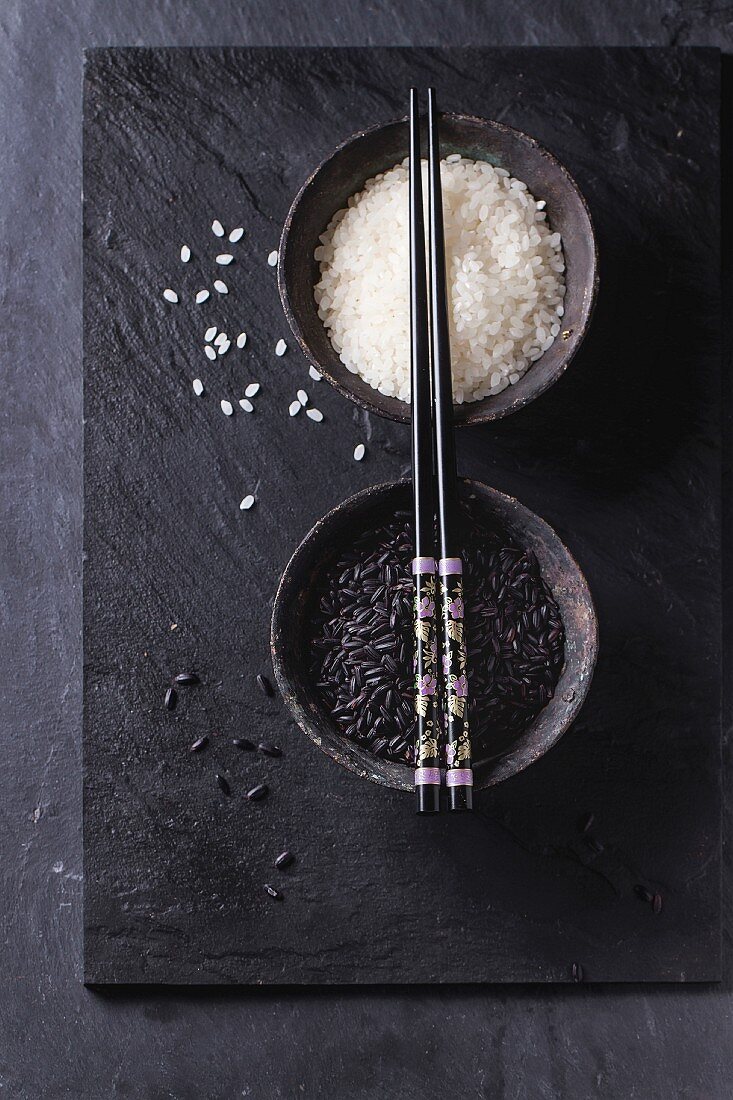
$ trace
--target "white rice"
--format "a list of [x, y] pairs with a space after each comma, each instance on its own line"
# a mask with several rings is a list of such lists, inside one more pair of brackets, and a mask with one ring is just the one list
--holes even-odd
[[[489, 164], [453, 155], [441, 164], [446, 245], [454, 400], [459, 403], [482, 399], [513, 385], [553, 342], [560, 329], [565, 289], [561, 238], [548, 226], [543, 201], [537, 202], [523, 183]], [[408, 205], [408, 161], [372, 178], [331, 221], [314, 254], [322, 275], [314, 291], [318, 312], [344, 365], [383, 394], [410, 401]], [[427, 161], [423, 161], [423, 194], [427, 195]]]

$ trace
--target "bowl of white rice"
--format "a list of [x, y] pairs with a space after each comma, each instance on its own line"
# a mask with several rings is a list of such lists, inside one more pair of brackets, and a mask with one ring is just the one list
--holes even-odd
[[[441, 157], [455, 421], [469, 425], [499, 418], [523, 407], [553, 384], [567, 368], [587, 331], [597, 290], [597, 252], [590, 212], [578, 187], [562, 164], [530, 136], [496, 122], [457, 114], [440, 115]], [[366, 410], [398, 421], [410, 420], [410, 393], [407, 122], [403, 119], [354, 134], [317, 167], [296, 195], [283, 228], [278, 259], [279, 290], [291, 329], [308, 360], [335, 388]], [[427, 165], [423, 164], [425, 194]]]

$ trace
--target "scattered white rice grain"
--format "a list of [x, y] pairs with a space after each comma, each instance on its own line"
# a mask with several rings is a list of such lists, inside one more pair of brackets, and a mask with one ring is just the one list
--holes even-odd
[[307, 416], [314, 421], [319, 422], [323, 421], [324, 418], [322, 412], [316, 408], [310, 408], [305, 411]]
[[170, 303], [177, 304], [179, 300], [177, 293], [169, 288], [165, 288], [163, 294], [164, 299]]
[[217, 326], [211, 326], [206, 330], [204, 339], [208, 342], [211, 342], [217, 334]]
[[244, 231], [243, 227], [237, 227], [230, 233], [228, 238], [230, 243], [236, 243], [242, 238]]
[[180, 252], [180, 258], [183, 263], [188, 263], [191, 257], [191, 248], [187, 245], [182, 245]]
[[287, 345], [284, 339], [280, 339], [277, 343], [275, 349], [275, 354], [278, 356], [283, 356], [287, 349]]
[[195, 395], [200, 397], [204, 393], [204, 388], [202, 383], [199, 378], [194, 379], [192, 384]]
[[353, 453], [353, 457], [355, 461], [360, 462], [364, 458], [366, 451], [365, 445], [363, 443], [359, 443], [355, 448]]
[[254, 410], [254, 406], [251, 401], [245, 398], [239, 400], [239, 406], [246, 412], [251, 414]]
[[231, 416], [233, 413], [233, 407], [231, 403], [227, 400], [222, 399], [220, 403], [222, 411], [226, 416]]
[[[218, 293], [223, 295], [228, 294], [228, 288], [226, 284], [220, 280], [216, 280], [214, 283], [214, 288]], [[208, 298], [208, 292], [206, 292], [207, 296]]]
[[230, 342], [228, 339], [219, 345], [219, 349], [218, 352], [219, 356], [223, 356], [229, 349], [231, 345], [231, 340]]
[[260, 383], [249, 383], [245, 389], [245, 395], [248, 399], [254, 396], [260, 391]]
[[309, 375], [313, 380], [318, 381], [322, 380], [322, 376], [320, 373], [312, 364], [309, 368]]
[[307, 393], [302, 389], [297, 390], [297, 398], [300, 403], [304, 408], [308, 403], [309, 399]]
[[273, 267], [277, 265], [278, 259], [278, 254], [277, 250], [273, 250], [268, 256], [267, 261], [269, 265]]
[[228, 338], [226, 332], [221, 332], [214, 341], [214, 343], [217, 347], [226, 342]]
[[218, 254], [216, 258], [216, 263], [220, 265], [225, 266], [231, 264], [234, 259], [233, 254]]
[[289, 410], [289, 415], [292, 417], [299, 413], [302, 407], [300, 401], [296, 400], [290, 403]]
[[240, 506], [240, 510], [248, 510], [252, 508], [255, 503], [255, 499], [254, 495], [250, 494], [241, 500]]
[[216, 359], [216, 352], [212, 346], [207, 344], [204, 348], [204, 351], [208, 358], [212, 361]]
[[241, 332], [238, 336], [236, 342], [238, 348], [243, 348], [246, 344], [247, 340], [247, 336], [246, 332]]
[[206, 289], [201, 289], [196, 295], [195, 300], [197, 304], [201, 304], [207, 300], [210, 296], [210, 292]]
[[211, 227], [214, 234], [218, 237], [223, 237], [225, 233], [224, 228], [222, 224], [219, 220], [214, 220]]

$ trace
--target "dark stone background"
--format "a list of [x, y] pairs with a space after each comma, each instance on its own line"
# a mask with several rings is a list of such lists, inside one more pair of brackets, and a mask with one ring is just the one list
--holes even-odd
[[[719, 54], [717, 50], [562, 49], [432, 50], [95, 49], [86, 56], [84, 139], [85, 566], [84, 571], [84, 860], [85, 977], [88, 982], [295, 984], [570, 981], [572, 962], [581, 962], [588, 981], [710, 981], [720, 976], [720, 637]], [[526, 129], [561, 158], [584, 192], [597, 226], [603, 287], [590, 334], [570, 371], [541, 401], [495, 425], [462, 430], [457, 441], [459, 469], [516, 497], [555, 524], [586, 572], [600, 618], [601, 652], [589, 698], [571, 733], [537, 765], [477, 798], [473, 815], [419, 819], [408, 796], [361, 781], [325, 760], [299, 732], [280, 700], [265, 701], [253, 681], [258, 668], [269, 671], [267, 649], [273, 594], [293, 547], [315, 520], [362, 486], [396, 478], [409, 466], [409, 427], [367, 415], [327, 387], [311, 382], [297, 346], [280, 360], [271, 352], [285, 324], [267, 257], [300, 182], [340, 136], [404, 111], [404, 90], [438, 86], [443, 108], [487, 112]], [[209, 231], [212, 212], [247, 229], [224, 276], [231, 293], [197, 306], [193, 290], [211, 278], [220, 244]], [[231, 333], [247, 327], [248, 346], [209, 366], [200, 345], [211, 322]], [[182, 694], [174, 715], [161, 705], [168, 676], [179, 667], [196, 667], [204, 683]], [[276, 878], [286, 899], [275, 907], [263, 891], [276, 852], [287, 846], [298, 852], [297, 866]], [[218, 401], [237, 397], [252, 376], [263, 383], [254, 415], [223, 418]], [[272, 737], [285, 748], [277, 762], [236, 751], [230, 737]], [[301, 383], [328, 418], [320, 428], [285, 411]], [[656, 916], [632, 892], [639, 881], [664, 895], [663, 913]], [[253, 807], [242, 794], [261, 778], [271, 785], [268, 801]], [[192, 757], [186, 750], [195, 737], [214, 730], [208, 750]], [[237, 503], [258, 482], [257, 508], [242, 516]], [[577, 821], [591, 809], [596, 819], [591, 836], [579, 836]], [[225, 768], [233, 793], [224, 799], [213, 777]], [[195, 254], [186, 267], [177, 258], [182, 234]], [[365, 462], [351, 461], [354, 443], [369, 440]], [[182, 295], [172, 308], [161, 299], [168, 282]], [[197, 400], [188, 386], [200, 372], [207, 392]]]
[[80, 739], [81, 678], [81, 490], [80, 217], [81, 49], [90, 45], [181, 44], [707, 44], [729, 49], [733, 41], [733, 8], [721, 3], [518, 3], [514, 5], [327, 3], [299, 8], [285, 4], [50, 4], [14, 0], [0, 10], [0, 130], [4, 164], [2, 241], [4, 317], [0, 330], [4, 384], [2, 411], [2, 721], [4, 766], [0, 775], [3, 967], [0, 1000], [0, 1083], [8, 1097], [237, 1097], [462, 1095], [480, 1097], [683, 1097], [718, 1100], [729, 1095], [733, 1055], [730, 1039], [731, 979], [726, 935], [725, 979], [721, 987], [591, 988], [264, 992], [148, 990], [101, 996], [81, 985], [81, 824]]

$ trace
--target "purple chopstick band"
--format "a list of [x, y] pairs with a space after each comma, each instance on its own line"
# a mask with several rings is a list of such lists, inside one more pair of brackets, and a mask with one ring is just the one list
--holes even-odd
[[412, 560], [412, 572], [414, 575], [419, 574], [434, 574], [436, 571], [436, 562], [434, 557], [424, 556], [426, 557], [417, 557]]
[[446, 771], [446, 787], [465, 786], [473, 786], [473, 773], [471, 769], [454, 769]]
[[463, 570], [462, 560], [457, 557], [449, 557], [445, 558], [441, 558], [438, 563], [438, 571], [440, 576], [455, 575], [462, 574]]
[[441, 781], [441, 774], [439, 768], [417, 768], [415, 771], [415, 785], [440, 785]]

